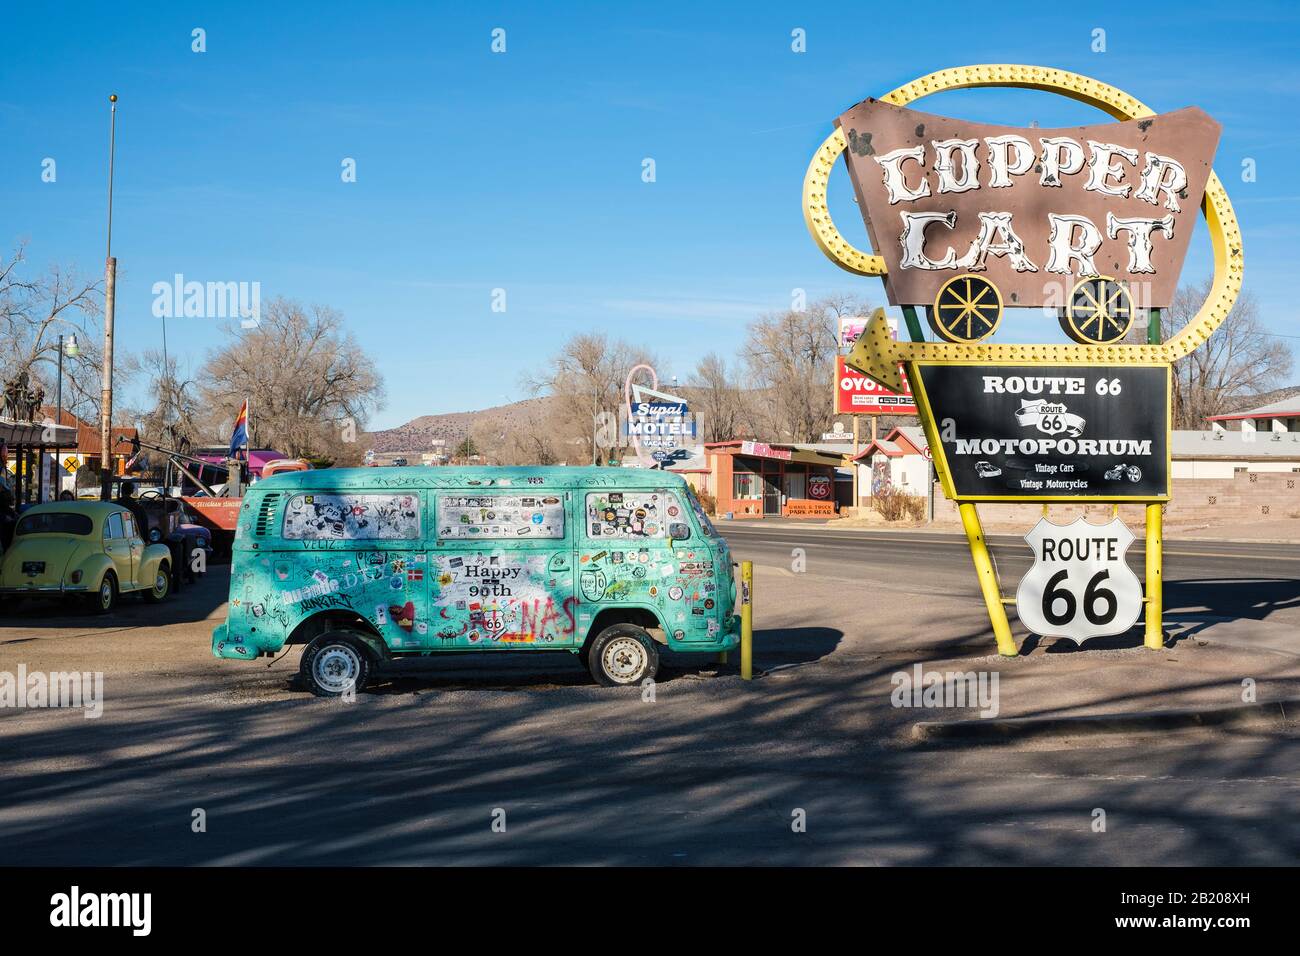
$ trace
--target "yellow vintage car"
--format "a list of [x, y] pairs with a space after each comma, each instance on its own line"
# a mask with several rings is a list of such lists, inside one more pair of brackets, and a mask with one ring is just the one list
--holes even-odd
[[145, 600], [155, 604], [166, 598], [170, 590], [171, 554], [167, 545], [146, 543], [131, 511], [112, 502], [60, 501], [33, 506], [23, 513], [16, 524], [12, 544], [0, 560], [0, 599], [7, 600], [23, 597], [82, 598], [94, 611], [106, 614], [114, 608], [121, 593], [140, 592]]

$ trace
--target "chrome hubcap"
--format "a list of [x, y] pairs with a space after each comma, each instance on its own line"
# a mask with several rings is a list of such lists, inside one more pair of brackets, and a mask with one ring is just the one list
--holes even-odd
[[348, 645], [338, 644], [326, 647], [318, 653], [313, 664], [313, 676], [320, 686], [334, 693], [341, 693], [350, 688], [354, 687], [361, 670], [361, 662], [358, 653]]
[[106, 579], [101, 586], [101, 605], [106, 608], [110, 605], [112, 598], [112, 584]]
[[168, 581], [166, 575], [160, 571], [156, 578], [154, 589], [156, 593], [160, 595], [166, 592], [168, 585]]
[[629, 637], [620, 637], [610, 642], [603, 651], [602, 662], [605, 673], [614, 680], [620, 683], [630, 683], [639, 679], [648, 666], [648, 657], [645, 649], [639, 641]]

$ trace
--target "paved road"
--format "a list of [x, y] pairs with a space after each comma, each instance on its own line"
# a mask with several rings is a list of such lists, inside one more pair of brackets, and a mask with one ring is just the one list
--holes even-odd
[[[921, 663], [1001, 672], [1003, 714], [1081, 713], [1168, 705], [1234, 703], [1243, 673], [1258, 679], [1261, 698], [1300, 694], [1300, 670], [1288, 654], [1221, 650], [1208, 640], [1185, 639], [1163, 652], [1148, 652], [1122, 640], [1080, 650], [1026, 643], [1026, 656], [1009, 661], [987, 656], [991, 647], [962, 540], [774, 526], [725, 528], [740, 556], [757, 560], [759, 680], [741, 683], [733, 668], [696, 658], [667, 657], [652, 701], [639, 690], [592, 687], [567, 655], [516, 658], [509, 668], [489, 668], [473, 658], [439, 659], [415, 673], [402, 673], [348, 703], [319, 701], [293, 688], [297, 651], [269, 667], [208, 656], [208, 632], [223, 613], [226, 582], [222, 569], [160, 610], [133, 602], [106, 628], [96, 619], [61, 615], [45, 607], [0, 623], [0, 669], [101, 669], [105, 674], [105, 714], [85, 720], [78, 712], [0, 711], [0, 853], [6, 862], [47, 864], [578, 863], [732, 864], [1293, 863], [1300, 858], [1300, 749], [1294, 731], [1254, 726], [1228, 732], [1058, 739], [943, 749], [919, 748], [907, 731], [935, 714], [890, 706], [891, 675]], [[1267, 601], [1244, 603], [1190, 582], [1231, 575], [1290, 583], [1300, 552], [1271, 546], [1196, 547], [1170, 554], [1172, 582], [1215, 611], [1251, 611], [1262, 626], [1292, 629], [1295, 598], [1284, 599], [1284, 583], [1266, 585]], [[1018, 574], [1014, 547], [1000, 548], [1004, 575]], [[806, 548], [807, 571], [790, 570], [791, 548]], [[1105, 833], [1094, 832], [1095, 809], [1105, 810]], [[201, 809], [206, 832], [191, 827]]]
[[[723, 522], [720, 529], [739, 557], [775, 568], [792, 566], [794, 548], [804, 548], [809, 573], [902, 588], [919, 585], [924, 593], [980, 600], [966, 537], [959, 533], [881, 531], [803, 527], [791, 522]], [[1165, 542], [1165, 608], [1168, 621], [1197, 617], [1267, 619], [1270, 623], [1300, 630], [1300, 544], [1240, 543], [1197, 541]], [[992, 535], [988, 538], [1005, 594], [1012, 595], [1019, 580], [1033, 562], [1029, 550], [1019, 535]], [[1140, 539], [1129, 548], [1128, 561], [1140, 578], [1143, 574], [1143, 551]]]

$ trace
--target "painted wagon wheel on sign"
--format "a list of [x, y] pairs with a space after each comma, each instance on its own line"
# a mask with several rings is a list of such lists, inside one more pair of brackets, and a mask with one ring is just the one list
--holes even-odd
[[932, 306], [927, 307], [927, 318], [934, 332], [947, 341], [957, 343], [977, 342], [991, 335], [997, 328], [1002, 316], [1003, 306], [1001, 294], [993, 283], [978, 275], [962, 274], [949, 279], [940, 289]]
[[1060, 317], [1062, 328], [1071, 339], [1082, 344], [1108, 344], [1122, 341], [1131, 328], [1134, 320], [1131, 295], [1125, 286], [1111, 277], [1096, 276], [1082, 279], [1074, 286], [1067, 306], [1061, 310]]

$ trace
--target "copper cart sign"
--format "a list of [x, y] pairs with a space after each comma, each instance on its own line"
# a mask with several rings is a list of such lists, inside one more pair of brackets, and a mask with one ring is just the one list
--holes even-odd
[[1141, 291], [1142, 307], [1169, 306], [1206, 185], [1221, 126], [1196, 107], [1122, 123], [1049, 130], [984, 125], [923, 113], [867, 98], [836, 120], [847, 140], [846, 161], [872, 243], [886, 263], [885, 286], [891, 303], [932, 306], [941, 288], [956, 275], [969, 272], [992, 284], [1005, 306], [1060, 306], [1077, 277], [1103, 275]]
[[[901, 307], [911, 341], [895, 339], [884, 309], [876, 310], [843, 362], [889, 389], [901, 390], [904, 374], [915, 390], [918, 413], [943, 491], [958, 507], [1000, 654], [1017, 654], [1005, 609], [1019, 598], [1005, 598], [984, 537], [976, 503], [1012, 501], [1067, 502], [1134, 502], [1146, 505], [1145, 642], [1151, 648], [1163, 647], [1161, 507], [1169, 499], [1170, 369], [1204, 342], [1228, 315], [1242, 287], [1242, 241], [1231, 203], [1211, 165], [1222, 128], [1195, 106], [1159, 115], [1131, 95], [1091, 78], [1038, 65], [990, 64], [939, 70], [841, 113], [809, 165], [803, 188], [804, 219], [816, 244], [834, 263], [855, 274], [882, 278], [890, 304]], [[983, 124], [911, 110], [909, 104], [932, 93], [971, 87], [1029, 88], [1054, 92], [1098, 108], [1117, 121], [1051, 130]], [[1121, 603], [1102, 566], [1087, 574], [1056, 576], [1020, 618], [1038, 632], [1081, 639], [1123, 627], [1127, 613], [1085, 627], [1061, 609], [1071, 603], [1094, 616]], [[1167, 342], [1160, 337], [1160, 311], [1171, 305], [1197, 214], [1203, 214], [1213, 252], [1214, 276], [1207, 301]], [[826, 199], [830, 173], [843, 154], [873, 249], [861, 250], [839, 233]], [[993, 340], [1006, 308], [1051, 310], [1070, 342], [1012, 343]], [[1048, 525], [1037, 537], [1054, 545], [1068, 529]], [[918, 312], [923, 309], [935, 339], [927, 341]]]

